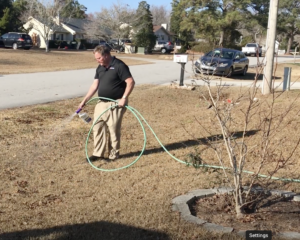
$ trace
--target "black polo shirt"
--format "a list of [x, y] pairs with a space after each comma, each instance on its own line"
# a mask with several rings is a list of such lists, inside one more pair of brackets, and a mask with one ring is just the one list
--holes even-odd
[[122, 98], [126, 88], [126, 84], [125, 80], [131, 77], [133, 77], [132, 76], [128, 67], [124, 62], [112, 56], [112, 60], [109, 66], [106, 67], [99, 65], [97, 69], [96, 70], [95, 79], [99, 79], [98, 92], [98, 96], [107, 98], [114, 99], [114, 100]]

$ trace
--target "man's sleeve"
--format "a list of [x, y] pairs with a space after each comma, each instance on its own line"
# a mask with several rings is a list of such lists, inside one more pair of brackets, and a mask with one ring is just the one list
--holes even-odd
[[128, 66], [127, 65], [123, 63], [124, 64], [120, 64], [118, 72], [119, 72], [119, 76], [122, 81], [126, 81], [125, 80], [132, 77], [131, 73]]
[[99, 79], [98, 69], [97, 67], [94, 79]]

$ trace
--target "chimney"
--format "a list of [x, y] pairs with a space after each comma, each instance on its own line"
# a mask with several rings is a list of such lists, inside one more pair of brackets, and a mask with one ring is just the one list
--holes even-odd
[[58, 15], [56, 17], [56, 21], [57, 25], [60, 25], [60, 16], [58, 11]]
[[168, 24], [167, 23], [164, 23], [160, 25], [165, 28], [167, 31], [168, 29], [167, 30]]

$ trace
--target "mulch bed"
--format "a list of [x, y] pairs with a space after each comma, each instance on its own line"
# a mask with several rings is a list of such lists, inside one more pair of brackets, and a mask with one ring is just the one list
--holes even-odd
[[[219, 194], [212, 197], [198, 199], [193, 206], [192, 212], [196, 216], [209, 222], [221, 225], [225, 227], [232, 227], [239, 230], [270, 230], [275, 233], [278, 232], [286, 232], [288, 231], [299, 232], [300, 220], [300, 202], [295, 202], [290, 199], [272, 195], [259, 196], [263, 198], [250, 204], [245, 208], [246, 213], [243, 218], [237, 219], [232, 195], [225, 193], [227, 194]], [[252, 199], [259, 197], [258, 195], [253, 194], [249, 197]]]

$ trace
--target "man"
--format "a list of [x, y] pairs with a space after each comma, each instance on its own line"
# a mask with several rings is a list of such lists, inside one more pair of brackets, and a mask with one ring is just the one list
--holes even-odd
[[[126, 110], [125, 106], [128, 102], [128, 98], [134, 87], [135, 82], [127, 65], [123, 62], [110, 54], [110, 49], [105, 46], [97, 46], [93, 52], [96, 60], [99, 64], [96, 70], [94, 81], [83, 100], [79, 105], [79, 108], [83, 108], [85, 104], [95, 93], [98, 89], [98, 96], [112, 99], [118, 101], [118, 107], [112, 108], [103, 114], [96, 124], [95, 124], [93, 129], [94, 143], [94, 148], [93, 155], [89, 157], [90, 161], [94, 161], [103, 158], [105, 153], [107, 140], [108, 141], [109, 159], [114, 160], [119, 158], [120, 144], [120, 132], [123, 115]], [[115, 102], [100, 99], [95, 108], [94, 113], [94, 120], [96, 120], [100, 115], [103, 112], [108, 108], [116, 104]]]

